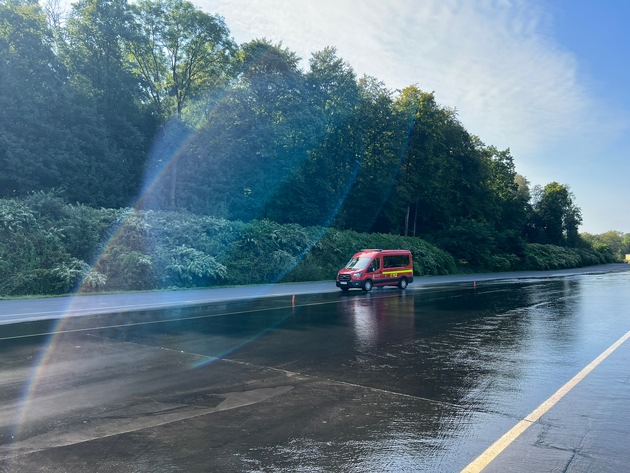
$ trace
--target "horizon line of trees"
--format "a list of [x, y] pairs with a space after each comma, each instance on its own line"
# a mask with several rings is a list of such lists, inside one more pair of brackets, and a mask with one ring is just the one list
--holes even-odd
[[522, 254], [526, 242], [572, 247], [587, 245], [577, 232], [583, 217], [568, 186], [554, 182], [531, 189], [526, 178], [517, 174], [510, 150], [498, 150], [468, 132], [459, 120], [456, 110], [438, 104], [433, 94], [412, 85], [396, 93], [374, 77], [358, 77], [332, 46], [312, 54], [307, 70], [300, 69], [300, 57], [282, 45], [259, 39], [238, 46], [221, 16], [204, 13], [187, 0], [81, 0], [73, 4], [66, 20], [54, 0], [42, 5], [33, 0], [0, 0], [0, 198], [20, 198], [41, 190], [62, 190], [65, 200], [95, 207], [181, 210], [233, 220], [267, 219], [283, 223], [420, 237], [475, 265], [494, 254]]

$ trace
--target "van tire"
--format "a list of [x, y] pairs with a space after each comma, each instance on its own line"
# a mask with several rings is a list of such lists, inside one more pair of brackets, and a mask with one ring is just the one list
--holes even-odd
[[364, 282], [363, 289], [364, 291], [369, 292], [372, 290], [373, 286], [373, 284], [371, 280], [369, 279]]
[[402, 278], [401, 278], [398, 284], [398, 286], [401, 290], [405, 290], [407, 288], [408, 284], [408, 282], [406, 278], [404, 277]]
[[341, 287], [340, 289], [344, 292], [348, 292], [349, 288], [347, 287]]

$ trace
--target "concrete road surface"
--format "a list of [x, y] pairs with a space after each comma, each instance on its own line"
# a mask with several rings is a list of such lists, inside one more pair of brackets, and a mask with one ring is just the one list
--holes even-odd
[[161, 294], [104, 297], [80, 316], [41, 306], [42, 318], [20, 305], [3, 314], [26, 317], [29, 321], [0, 326], [0, 470], [10, 472], [122, 472], [194, 472], [463, 471], [622, 472], [630, 462], [627, 440], [630, 435], [630, 290], [630, 268], [620, 265], [580, 272], [521, 274], [522, 279], [475, 276], [453, 280], [418, 281], [405, 292], [393, 289], [343, 294], [327, 282], [325, 293], [313, 292], [318, 285], [282, 285], [251, 299], [245, 293], [261, 288], [217, 289], [160, 300]]

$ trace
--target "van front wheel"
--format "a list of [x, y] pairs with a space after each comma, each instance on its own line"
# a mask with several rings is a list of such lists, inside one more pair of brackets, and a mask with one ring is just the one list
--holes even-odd
[[363, 289], [364, 291], [369, 292], [372, 290], [373, 286], [373, 285], [372, 281], [368, 279], [364, 282]]
[[407, 279], [403, 277], [400, 281], [399, 280], [398, 286], [401, 290], [405, 290], [407, 288], [408, 284]]

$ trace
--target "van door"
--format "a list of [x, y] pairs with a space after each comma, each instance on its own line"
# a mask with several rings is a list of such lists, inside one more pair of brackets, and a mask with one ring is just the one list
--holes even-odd
[[367, 272], [367, 276], [372, 280], [375, 285], [382, 281], [383, 277], [382, 272], [381, 258], [379, 256], [372, 261], [368, 267]]

